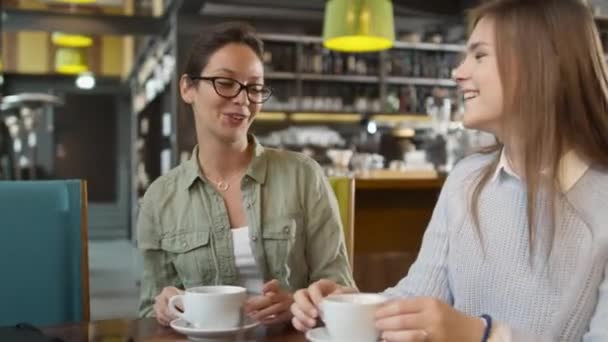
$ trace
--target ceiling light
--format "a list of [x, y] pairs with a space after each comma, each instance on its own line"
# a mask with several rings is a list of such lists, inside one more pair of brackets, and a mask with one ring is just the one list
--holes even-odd
[[395, 39], [393, 11], [391, 0], [327, 0], [326, 5], [323, 32], [323, 42], [325, 47], [331, 50], [346, 52], [365, 52], [385, 50], [392, 47]]
[[93, 74], [89, 72], [85, 72], [85, 73], [80, 74], [76, 79], [75, 83], [78, 88], [87, 90], [91, 89], [95, 87], [96, 82], [95, 78]]
[[51, 39], [53, 43], [58, 46], [65, 47], [76, 47], [80, 48], [87, 47], [91, 46], [93, 44], [93, 40], [91, 37], [82, 35], [67, 34], [55, 32], [52, 35]]
[[88, 70], [88, 67], [86, 63], [84, 52], [83, 50], [71, 48], [60, 48], [56, 50], [55, 61], [55, 69], [58, 73], [67, 74], [79, 74], [84, 72]]

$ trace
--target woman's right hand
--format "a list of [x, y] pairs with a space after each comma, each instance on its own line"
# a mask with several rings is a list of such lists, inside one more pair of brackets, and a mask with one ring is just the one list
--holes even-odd
[[[168, 304], [170, 298], [176, 295], [182, 294], [183, 291], [175, 287], [165, 287], [158, 296], [155, 297], [154, 312], [158, 323], [164, 326], [168, 326], [171, 321], [177, 318], [176, 316], [169, 311]], [[183, 311], [182, 303], [178, 303], [177, 305], [179, 309]]]
[[297, 330], [304, 331], [310, 330], [316, 326], [319, 315], [319, 308], [322, 301], [328, 295], [336, 293], [352, 293], [357, 292], [357, 290], [340, 286], [332, 280], [322, 279], [312, 284], [306, 289], [301, 289], [295, 292], [294, 297], [294, 302], [291, 307], [292, 315], [293, 313], [292, 324]]

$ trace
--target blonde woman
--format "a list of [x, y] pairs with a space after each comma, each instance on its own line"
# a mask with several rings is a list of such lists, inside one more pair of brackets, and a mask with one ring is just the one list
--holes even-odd
[[[468, 42], [466, 58], [453, 73], [466, 102], [465, 126], [493, 133], [501, 144], [465, 159], [459, 163], [446, 182], [425, 235], [419, 256], [406, 277], [384, 293], [394, 299], [376, 312], [376, 323], [385, 341], [608, 341], [608, 77], [602, 49], [591, 11], [580, 0], [500, 0], [485, 2], [472, 12], [474, 28]], [[318, 316], [318, 305], [324, 296], [337, 290], [352, 291], [329, 280], [322, 280], [295, 294], [293, 325], [300, 330], [312, 329]]]

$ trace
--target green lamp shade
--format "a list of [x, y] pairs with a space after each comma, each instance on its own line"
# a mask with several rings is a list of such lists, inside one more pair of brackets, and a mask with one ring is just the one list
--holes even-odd
[[70, 48], [59, 48], [56, 50], [55, 61], [55, 69], [58, 73], [67, 74], [79, 74], [88, 70], [84, 51], [80, 49]]
[[395, 37], [393, 11], [391, 0], [327, 0], [326, 5], [323, 32], [323, 44], [327, 49], [345, 52], [365, 52], [385, 50], [392, 47]]

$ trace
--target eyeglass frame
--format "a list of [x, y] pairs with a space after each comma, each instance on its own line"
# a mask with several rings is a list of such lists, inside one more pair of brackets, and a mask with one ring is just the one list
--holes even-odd
[[[255, 83], [246, 85], [235, 79], [228, 77], [219, 76], [215, 77], [196, 76], [188, 75], [188, 77], [193, 81], [197, 80], [210, 81], [212, 85], [214, 90], [218, 96], [228, 99], [232, 99], [239, 96], [243, 89], [245, 89], [248, 100], [252, 103], [257, 104], [261, 104], [267, 101], [271, 97], [273, 93], [273, 89], [271, 87], [264, 84]], [[218, 79], [224, 79], [232, 81], [239, 85], [239, 89], [234, 96], [230, 96], [222, 95], [217, 89], [215, 82]], [[249, 95], [249, 87], [254, 85], [261, 86], [265, 87], [269, 92], [268, 97], [260, 102], [252, 100]]]

